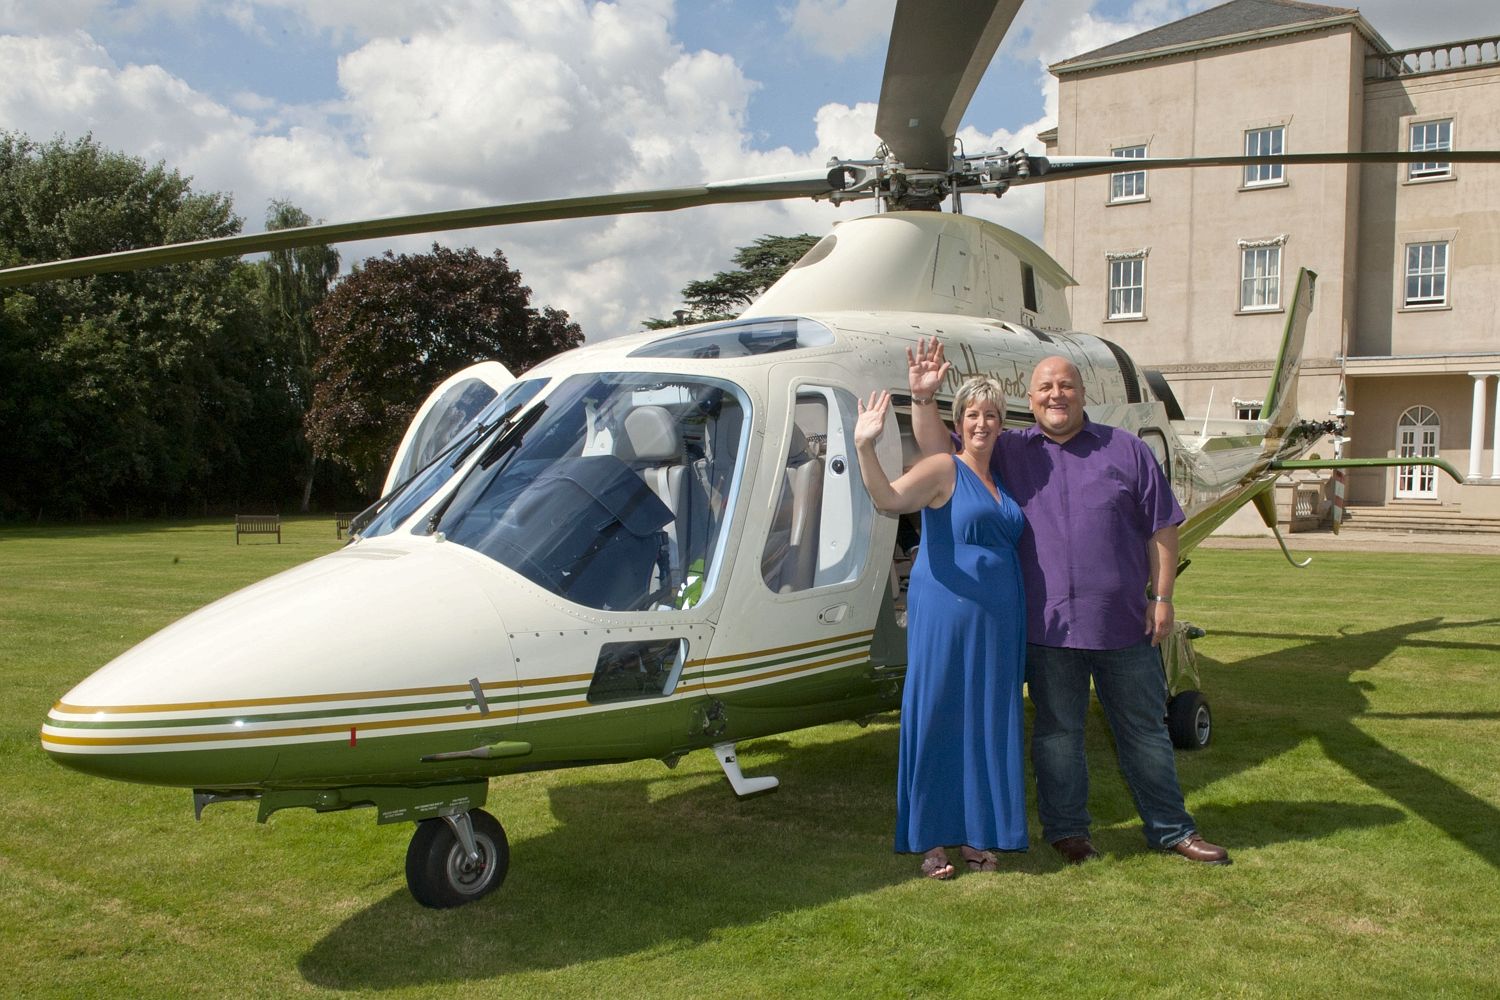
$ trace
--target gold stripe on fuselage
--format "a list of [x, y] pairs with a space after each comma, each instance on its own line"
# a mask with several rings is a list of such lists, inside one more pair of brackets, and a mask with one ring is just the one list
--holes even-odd
[[[541, 714], [627, 709], [631, 704], [594, 705], [586, 701], [574, 700], [493, 710], [480, 718], [468, 713], [393, 719], [350, 718], [334, 723], [259, 729], [238, 725], [207, 733], [159, 733], [154, 735], [80, 736], [60, 734], [54, 730], [67, 726], [67, 720], [53, 719], [42, 735], [44, 745], [85, 748], [172, 746], [340, 736], [353, 729], [363, 732], [416, 728], [449, 728], [458, 724], [477, 725]], [[295, 698], [270, 698], [166, 705], [84, 708], [59, 703], [69, 714], [170, 712], [243, 707], [289, 706], [418, 695], [470, 692], [465, 684], [435, 687]], [[707, 683], [679, 687], [673, 697], [692, 697], [702, 691], [757, 684], [778, 678], [859, 662], [868, 656], [868, 645], [861, 645], [854, 653], [757, 672], [755, 663], [746, 663], [742, 672]], [[725, 663], [826, 646], [873, 633], [867, 631], [814, 642], [796, 644], [689, 662], [687, 669], [700, 669], [708, 663]], [[592, 675], [580, 674], [525, 681], [518, 684], [494, 682], [482, 686], [486, 691], [570, 683], [592, 679]], [[142, 720], [141, 728], [150, 728], [150, 720]]]

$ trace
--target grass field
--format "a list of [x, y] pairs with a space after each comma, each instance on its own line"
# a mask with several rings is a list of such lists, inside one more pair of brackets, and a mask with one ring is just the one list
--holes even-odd
[[195, 824], [188, 791], [113, 784], [62, 770], [41, 753], [36, 732], [52, 701], [108, 659], [189, 610], [253, 580], [336, 547], [330, 518], [291, 522], [282, 546], [258, 538], [234, 547], [230, 526], [197, 522], [0, 530], [0, 995], [75, 997], [323, 995], [565, 997], [968, 996], [1106, 997], [1497, 996], [1500, 981], [1500, 557], [1322, 553], [1300, 573], [1271, 551], [1199, 551], [1178, 590], [1179, 614], [1211, 632], [1198, 645], [1205, 689], [1215, 709], [1215, 744], [1178, 760], [1189, 803], [1206, 835], [1232, 848], [1234, 866], [1210, 870], [1146, 850], [1097, 710], [1090, 726], [1098, 864], [1066, 869], [1044, 844], [1002, 860], [1001, 871], [939, 883], [914, 879], [915, 859], [890, 854], [896, 722], [824, 727], [741, 747], [746, 773], [780, 775], [780, 792], [739, 803], [705, 751], [669, 771], [656, 762], [497, 779], [489, 800], [512, 840], [512, 869], [505, 887], [479, 904], [443, 913], [420, 909], [406, 894], [402, 868], [409, 827], [377, 825], [368, 810], [322, 816], [294, 809], [258, 826], [252, 804], [214, 806]]

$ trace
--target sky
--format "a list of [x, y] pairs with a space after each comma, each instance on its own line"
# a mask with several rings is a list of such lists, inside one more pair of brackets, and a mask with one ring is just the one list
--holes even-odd
[[[0, 0], [0, 127], [40, 140], [83, 137], [191, 176], [195, 190], [229, 193], [247, 232], [261, 231], [269, 201], [284, 199], [328, 222], [539, 199], [650, 189], [823, 167], [831, 156], [869, 158], [878, 144], [872, 129], [894, 0], [426, 0]], [[671, 315], [683, 284], [729, 266], [732, 252], [763, 234], [826, 233], [836, 221], [871, 212], [869, 202], [842, 205], [797, 201], [515, 226], [339, 245], [345, 266], [384, 251], [423, 253], [432, 243], [502, 250], [533, 291], [533, 303], [565, 309], [594, 341], [638, 330], [646, 317]], [[1042, 152], [1035, 136], [1054, 124], [1056, 86], [1045, 66], [1214, 5], [1208, 0], [1032, 0], [1022, 8], [972, 102], [959, 134], [970, 153], [1000, 147]], [[1440, 4], [1371, 0], [1358, 6], [1375, 29], [1396, 48], [1500, 33], [1500, 12], [1491, 0], [1447, 0]], [[965, 199], [964, 210], [1041, 238], [1043, 186], [1033, 184], [998, 199]]]

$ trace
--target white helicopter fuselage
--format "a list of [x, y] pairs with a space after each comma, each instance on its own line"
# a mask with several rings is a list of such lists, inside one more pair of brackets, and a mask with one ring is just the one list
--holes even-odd
[[[394, 494], [348, 547], [233, 594], [175, 623], [86, 678], [53, 708], [42, 731], [43, 748], [63, 765], [107, 777], [192, 787], [206, 798], [259, 796], [262, 816], [294, 804], [328, 810], [373, 803], [383, 821], [422, 818], [483, 801], [485, 779], [500, 773], [653, 757], [671, 762], [690, 750], [897, 708], [905, 661], [897, 519], [877, 516], [864, 492], [852, 439], [858, 401], [876, 389], [904, 390], [907, 351], [922, 338], [940, 337], [955, 365], [945, 396], [968, 374], [991, 374], [1005, 387], [1011, 423], [1030, 419], [1024, 397], [1031, 370], [1044, 356], [1063, 355], [1079, 365], [1093, 416], [1156, 436], [1190, 515], [1270, 483], [1245, 481], [1266, 437], [1261, 423], [1184, 444], [1134, 364], [1107, 341], [1066, 331], [1065, 272], [1025, 239], [979, 219], [933, 213], [892, 213], [844, 223], [738, 321], [621, 337], [567, 352], [507, 383], [465, 448], [448, 452]], [[887, 433], [880, 460], [892, 476], [915, 456], [908, 433]]]

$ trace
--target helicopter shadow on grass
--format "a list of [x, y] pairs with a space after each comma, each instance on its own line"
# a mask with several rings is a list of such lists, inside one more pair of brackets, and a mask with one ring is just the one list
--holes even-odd
[[[1369, 711], [1370, 682], [1353, 675], [1375, 669], [1397, 650], [1500, 652], [1498, 644], [1424, 637], [1433, 632], [1498, 624], [1500, 618], [1461, 622], [1432, 617], [1365, 632], [1286, 637], [1270, 633], [1215, 631], [1213, 636], [1305, 640], [1303, 644], [1224, 664], [1199, 656], [1206, 689], [1216, 708], [1214, 742], [1205, 752], [1178, 755], [1179, 775], [1186, 792], [1258, 766], [1313, 739], [1329, 759], [1369, 787], [1429, 823], [1494, 868], [1500, 869], [1500, 808], [1393, 749], [1358, 726], [1360, 718], [1485, 720], [1500, 717], [1495, 711], [1390, 713]], [[1198, 801], [1195, 816], [1207, 835], [1234, 847], [1303, 838], [1299, 831], [1349, 825], [1351, 819], [1399, 821], [1403, 814], [1388, 806], [1358, 806], [1341, 802], [1260, 803], [1225, 807]], [[1118, 775], [1099, 718], [1091, 726], [1090, 771], [1108, 792], [1094, 795], [1096, 824], [1130, 826], [1135, 813]], [[1310, 814], [1321, 809], [1333, 812], [1320, 823]], [[1123, 833], [1116, 829], [1103, 837], [1106, 842]]]
[[[322, 939], [298, 963], [303, 977], [314, 985], [342, 989], [373, 989], [476, 980], [560, 968], [615, 956], [693, 948], [726, 932], [786, 913], [823, 906], [913, 880], [915, 860], [891, 852], [898, 728], [892, 715], [858, 734], [807, 747], [772, 738], [743, 744], [741, 758], [750, 774], [775, 773], [783, 780], [779, 793], [736, 802], [721, 778], [706, 772], [561, 784], [547, 791], [556, 827], [537, 837], [512, 843], [512, 873], [502, 889], [477, 904], [450, 911], [422, 910], [403, 889], [352, 916]], [[1281, 826], [1262, 829], [1257, 841], [1319, 838], [1336, 829], [1393, 823], [1401, 817], [1395, 808], [1339, 803], [1259, 802], [1212, 815], [1228, 829], [1243, 826], [1237, 813], [1281, 816]], [[1007, 871], [1033, 876], [1053, 876], [1069, 870], [1050, 850], [1040, 849], [1034, 802], [1028, 802], [1033, 850], [1004, 859]], [[659, 794], [662, 781], [683, 784], [684, 790]]]
[[[474, 980], [566, 966], [619, 955], [693, 947], [729, 929], [874, 891], [913, 878], [913, 861], [891, 853], [897, 726], [879, 721], [854, 737], [793, 749], [784, 740], [758, 740], [742, 747], [742, 760], [750, 773], [773, 773], [782, 779], [781, 792], [738, 801], [720, 775], [662, 772], [651, 777], [566, 783], [547, 790], [556, 827], [538, 837], [512, 842], [512, 868], [505, 885], [481, 902], [452, 911], [422, 910], [403, 889], [352, 916], [311, 949], [298, 964], [305, 979], [315, 985], [344, 989], [390, 988], [422, 983]], [[660, 783], [680, 783], [686, 790], [660, 794]], [[503, 822], [503, 796], [492, 799]]]

